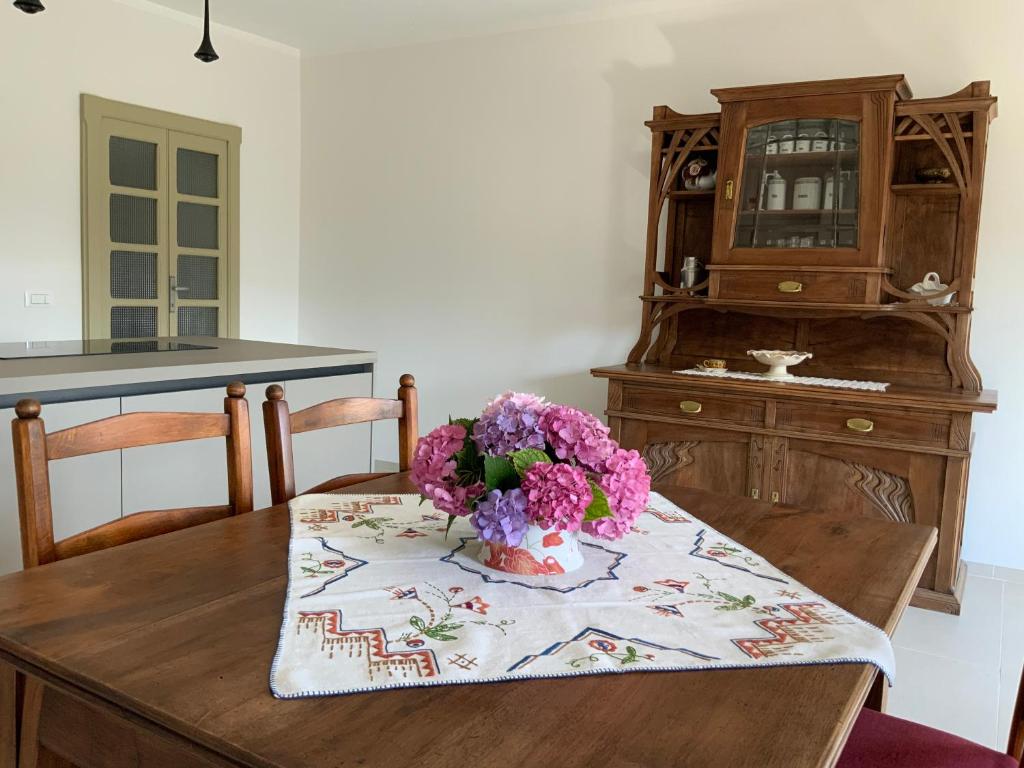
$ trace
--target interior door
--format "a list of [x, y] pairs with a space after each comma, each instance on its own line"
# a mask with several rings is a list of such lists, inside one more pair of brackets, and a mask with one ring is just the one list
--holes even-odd
[[183, 336], [225, 336], [227, 331], [227, 295], [228, 275], [227, 240], [227, 176], [225, 172], [228, 148], [224, 141], [169, 131], [169, 219], [172, 242], [168, 279], [170, 302], [168, 308], [171, 334]]
[[167, 171], [167, 132], [157, 128], [104, 117], [99, 131], [88, 138], [95, 143], [93, 156], [101, 158], [102, 173], [90, 173], [88, 202], [97, 208], [92, 213], [98, 225], [89, 227], [88, 262], [89, 299], [87, 308], [91, 338], [125, 338], [167, 335], [169, 330], [167, 308], [168, 240], [167, 207], [168, 186]]

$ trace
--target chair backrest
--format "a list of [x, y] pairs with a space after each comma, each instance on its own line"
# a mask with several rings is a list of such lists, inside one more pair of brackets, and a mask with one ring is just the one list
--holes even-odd
[[[275, 385], [268, 387], [263, 408], [272, 501], [277, 505], [296, 497], [292, 443], [292, 435], [320, 429], [387, 419], [397, 419], [399, 432], [399, 471], [407, 471], [411, 465], [418, 436], [418, 403], [414, 377], [409, 373], [400, 377], [397, 399], [361, 398], [356, 397], [335, 399], [314, 405], [294, 413], [290, 412], [282, 387]], [[315, 487], [311, 492], [321, 492], [342, 487], [355, 478], [362, 480], [380, 475], [341, 476]]]
[[[224, 413], [128, 413], [46, 434], [39, 401], [28, 399], [18, 401], [12, 425], [24, 568], [29, 568], [184, 528], [252, 510], [252, 472], [249, 415], [243, 383], [232, 383], [227, 388]], [[126, 516], [59, 541], [54, 540], [48, 465], [50, 461], [119, 449], [216, 437], [226, 437], [229, 505], [141, 512]]]

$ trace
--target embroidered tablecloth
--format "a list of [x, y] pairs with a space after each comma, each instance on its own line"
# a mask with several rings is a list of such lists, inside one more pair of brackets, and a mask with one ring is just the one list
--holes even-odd
[[279, 698], [328, 695], [391, 688], [603, 673], [843, 663], [873, 663], [891, 680], [894, 660], [887, 635], [804, 587], [750, 551], [654, 493], [647, 511], [638, 518], [632, 534], [612, 543], [580, 536], [586, 563], [578, 570], [556, 576], [520, 576], [489, 569], [476, 560], [479, 545], [467, 520], [459, 518], [445, 537], [447, 517], [413, 495], [306, 495], [290, 502], [292, 533], [289, 556], [289, 582], [280, 641], [271, 671], [271, 691]]

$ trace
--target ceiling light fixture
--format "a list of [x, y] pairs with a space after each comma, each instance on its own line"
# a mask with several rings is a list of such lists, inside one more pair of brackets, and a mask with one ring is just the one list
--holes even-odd
[[198, 50], [194, 54], [196, 58], [205, 63], [210, 63], [219, 59], [219, 56], [213, 47], [210, 38], [210, 21], [209, 0], [205, 0], [204, 29], [204, 36], [201, 44]]
[[14, 6], [24, 12], [30, 14], [34, 14], [45, 10], [45, 7], [40, 0], [15, 0]]

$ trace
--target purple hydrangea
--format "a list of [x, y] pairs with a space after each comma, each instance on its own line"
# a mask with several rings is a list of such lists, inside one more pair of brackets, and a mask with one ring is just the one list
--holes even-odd
[[491, 455], [503, 456], [510, 452], [527, 448], [544, 449], [544, 434], [539, 425], [540, 416], [545, 406], [543, 399], [531, 394], [516, 393], [509, 391], [499, 396], [489, 403], [474, 426], [473, 437], [481, 452]]
[[493, 490], [483, 499], [477, 502], [475, 512], [470, 520], [479, 533], [479, 538], [486, 541], [498, 543], [514, 547], [519, 546], [525, 534], [528, 523], [526, 510], [527, 498], [522, 489], [516, 488], [505, 491]]
[[559, 405], [550, 405], [545, 408], [540, 417], [540, 425], [547, 443], [550, 444], [558, 458], [567, 461], [573, 459], [587, 468], [596, 471], [611, 454], [617, 445], [609, 438], [609, 428], [591, 414], [569, 406]]

